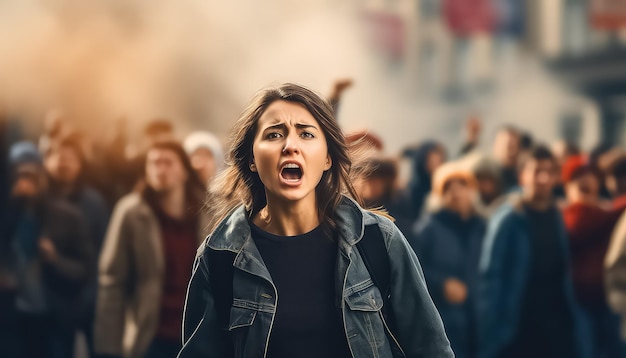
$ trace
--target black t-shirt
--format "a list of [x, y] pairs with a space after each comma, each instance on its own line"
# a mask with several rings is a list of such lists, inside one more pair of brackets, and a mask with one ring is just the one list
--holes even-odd
[[278, 291], [278, 301], [276, 313], [271, 332], [267, 356], [271, 358], [314, 357], [350, 357], [340, 309], [334, 304], [337, 296], [335, 291], [336, 263], [338, 250], [337, 241], [327, 234], [322, 225], [311, 231], [302, 235], [285, 237], [271, 234], [251, 224], [252, 237], [258, 249]]
[[529, 233], [531, 261], [524, 295], [521, 303], [522, 307], [516, 340], [509, 348], [509, 353], [502, 357], [574, 357], [573, 327], [573, 319], [568, 309], [564, 284], [565, 277], [568, 273], [565, 252], [559, 237], [561, 234], [559, 213], [555, 207], [544, 211], [538, 211], [526, 206], [525, 211], [527, 218]]

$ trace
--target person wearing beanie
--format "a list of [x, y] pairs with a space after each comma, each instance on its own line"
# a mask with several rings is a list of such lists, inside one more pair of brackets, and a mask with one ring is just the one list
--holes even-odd
[[218, 138], [213, 133], [202, 131], [196, 131], [188, 135], [183, 142], [183, 146], [191, 161], [192, 166], [199, 176], [204, 184], [208, 185], [215, 176], [222, 168], [224, 164], [224, 155], [222, 145]]
[[41, 158], [34, 144], [27, 142], [20, 142], [10, 147], [9, 160], [13, 177], [10, 194], [9, 215], [3, 218], [0, 236], [0, 267], [12, 277], [15, 300], [14, 322], [2, 322], [13, 325], [14, 347], [2, 347], [13, 353], [12, 357], [72, 357], [76, 324], [75, 308], [79, 301], [82, 290], [91, 270], [91, 264], [94, 260], [94, 252], [84, 218], [78, 210], [68, 204], [52, 199], [48, 195], [48, 185]]
[[423, 216], [415, 225], [409, 241], [421, 262], [428, 287], [434, 302], [441, 315], [447, 335], [457, 358], [476, 357], [477, 332], [476, 293], [478, 278], [478, 265], [482, 242], [485, 232], [485, 221], [474, 211], [474, 198], [477, 194], [476, 181], [472, 173], [459, 162], [445, 163], [435, 171], [433, 179], [433, 195], [439, 203], [439, 208]]
[[504, 192], [504, 187], [502, 177], [502, 170], [499, 164], [493, 159], [488, 156], [475, 153], [471, 153], [461, 159], [470, 170], [476, 179], [478, 195], [476, 206], [476, 210], [484, 219], [489, 219], [506, 200], [508, 195]]
[[594, 357], [622, 357], [622, 349], [619, 334], [619, 319], [608, 307], [605, 294], [603, 264], [613, 229], [622, 210], [604, 210], [599, 203], [599, 193], [601, 182], [601, 175], [598, 169], [588, 164], [582, 155], [569, 157], [563, 165], [562, 176], [567, 201], [567, 205], [562, 210], [566, 230], [569, 238], [572, 261], [574, 292], [583, 312], [589, 335], [587, 339], [591, 344]]

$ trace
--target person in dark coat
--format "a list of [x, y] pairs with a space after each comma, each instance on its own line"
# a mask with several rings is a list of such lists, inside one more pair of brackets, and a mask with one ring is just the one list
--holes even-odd
[[589, 357], [588, 347], [581, 330], [581, 319], [573, 290], [568, 240], [562, 216], [556, 205], [552, 193], [556, 179], [557, 161], [546, 147], [536, 147], [522, 165], [520, 173], [521, 195], [502, 206], [490, 220], [483, 244], [479, 268], [480, 272], [479, 295], [478, 303], [480, 316], [479, 358], [552, 357]]
[[85, 219], [78, 210], [66, 203], [52, 199], [47, 194], [47, 182], [41, 159], [34, 145], [28, 142], [18, 142], [10, 148], [10, 160], [13, 177], [8, 215], [4, 218], [3, 231], [0, 236], [0, 264], [11, 277], [4, 282], [12, 282], [15, 296], [14, 356], [28, 358], [48, 357], [53, 358], [72, 357], [77, 319], [76, 308], [86, 281], [91, 274], [91, 266], [95, 258]]
[[450, 162], [437, 169], [434, 176], [433, 193], [440, 202], [441, 208], [423, 217], [415, 226], [410, 242], [422, 264], [427, 284], [434, 302], [440, 313], [455, 355], [460, 358], [475, 357], [477, 327], [476, 323], [475, 296], [481, 245], [485, 232], [485, 221], [477, 215], [473, 207], [473, 200], [476, 193], [476, 181], [470, 171], [458, 163]]
[[[105, 201], [101, 194], [86, 183], [85, 176], [86, 161], [80, 140], [77, 136], [68, 136], [55, 141], [51, 141], [45, 154], [44, 164], [50, 181], [49, 195], [53, 198], [67, 202], [80, 210], [86, 220], [92, 245], [96, 250], [96, 257], [99, 257], [100, 250], [106, 232], [109, 219], [109, 212]], [[91, 264], [90, 272], [93, 273], [83, 293], [83, 298], [79, 308], [81, 330], [85, 335], [89, 349], [93, 353], [93, 330], [95, 311], [95, 305], [97, 289], [97, 263], [95, 259]]]

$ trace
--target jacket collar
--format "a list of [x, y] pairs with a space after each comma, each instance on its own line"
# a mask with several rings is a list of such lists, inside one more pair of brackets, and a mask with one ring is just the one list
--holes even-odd
[[[263, 278], [269, 282], [273, 282], [270, 274], [251, 236], [251, 231], [249, 221], [249, 213], [244, 206], [240, 206], [224, 219], [207, 239], [206, 246], [210, 249], [221, 251], [230, 251], [236, 254], [232, 265], [246, 272]], [[337, 217], [337, 236], [339, 253], [349, 259], [353, 250], [353, 246], [362, 238], [365, 226], [376, 222], [374, 215], [365, 215], [365, 213], [355, 201], [344, 195], [336, 211]]]
[[[238, 253], [244, 249], [251, 249], [251, 235], [249, 223], [249, 213], [243, 205], [238, 207], [222, 221], [207, 239], [207, 246], [212, 249], [217, 250], [225, 250]], [[362, 238], [364, 230], [364, 226], [376, 223], [376, 219], [372, 215], [368, 215], [353, 199], [343, 196], [339, 205], [336, 210], [337, 216], [337, 230], [340, 246], [353, 246]]]

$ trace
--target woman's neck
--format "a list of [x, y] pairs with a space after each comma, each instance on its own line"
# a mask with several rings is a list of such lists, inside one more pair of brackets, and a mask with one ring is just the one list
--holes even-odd
[[281, 236], [294, 236], [303, 234], [311, 231], [320, 225], [315, 197], [309, 198], [304, 198], [298, 201], [289, 201], [272, 198], [268, 195], [267, 206], [253, 218], [253, 223], [264, 230], [273, 234]]

